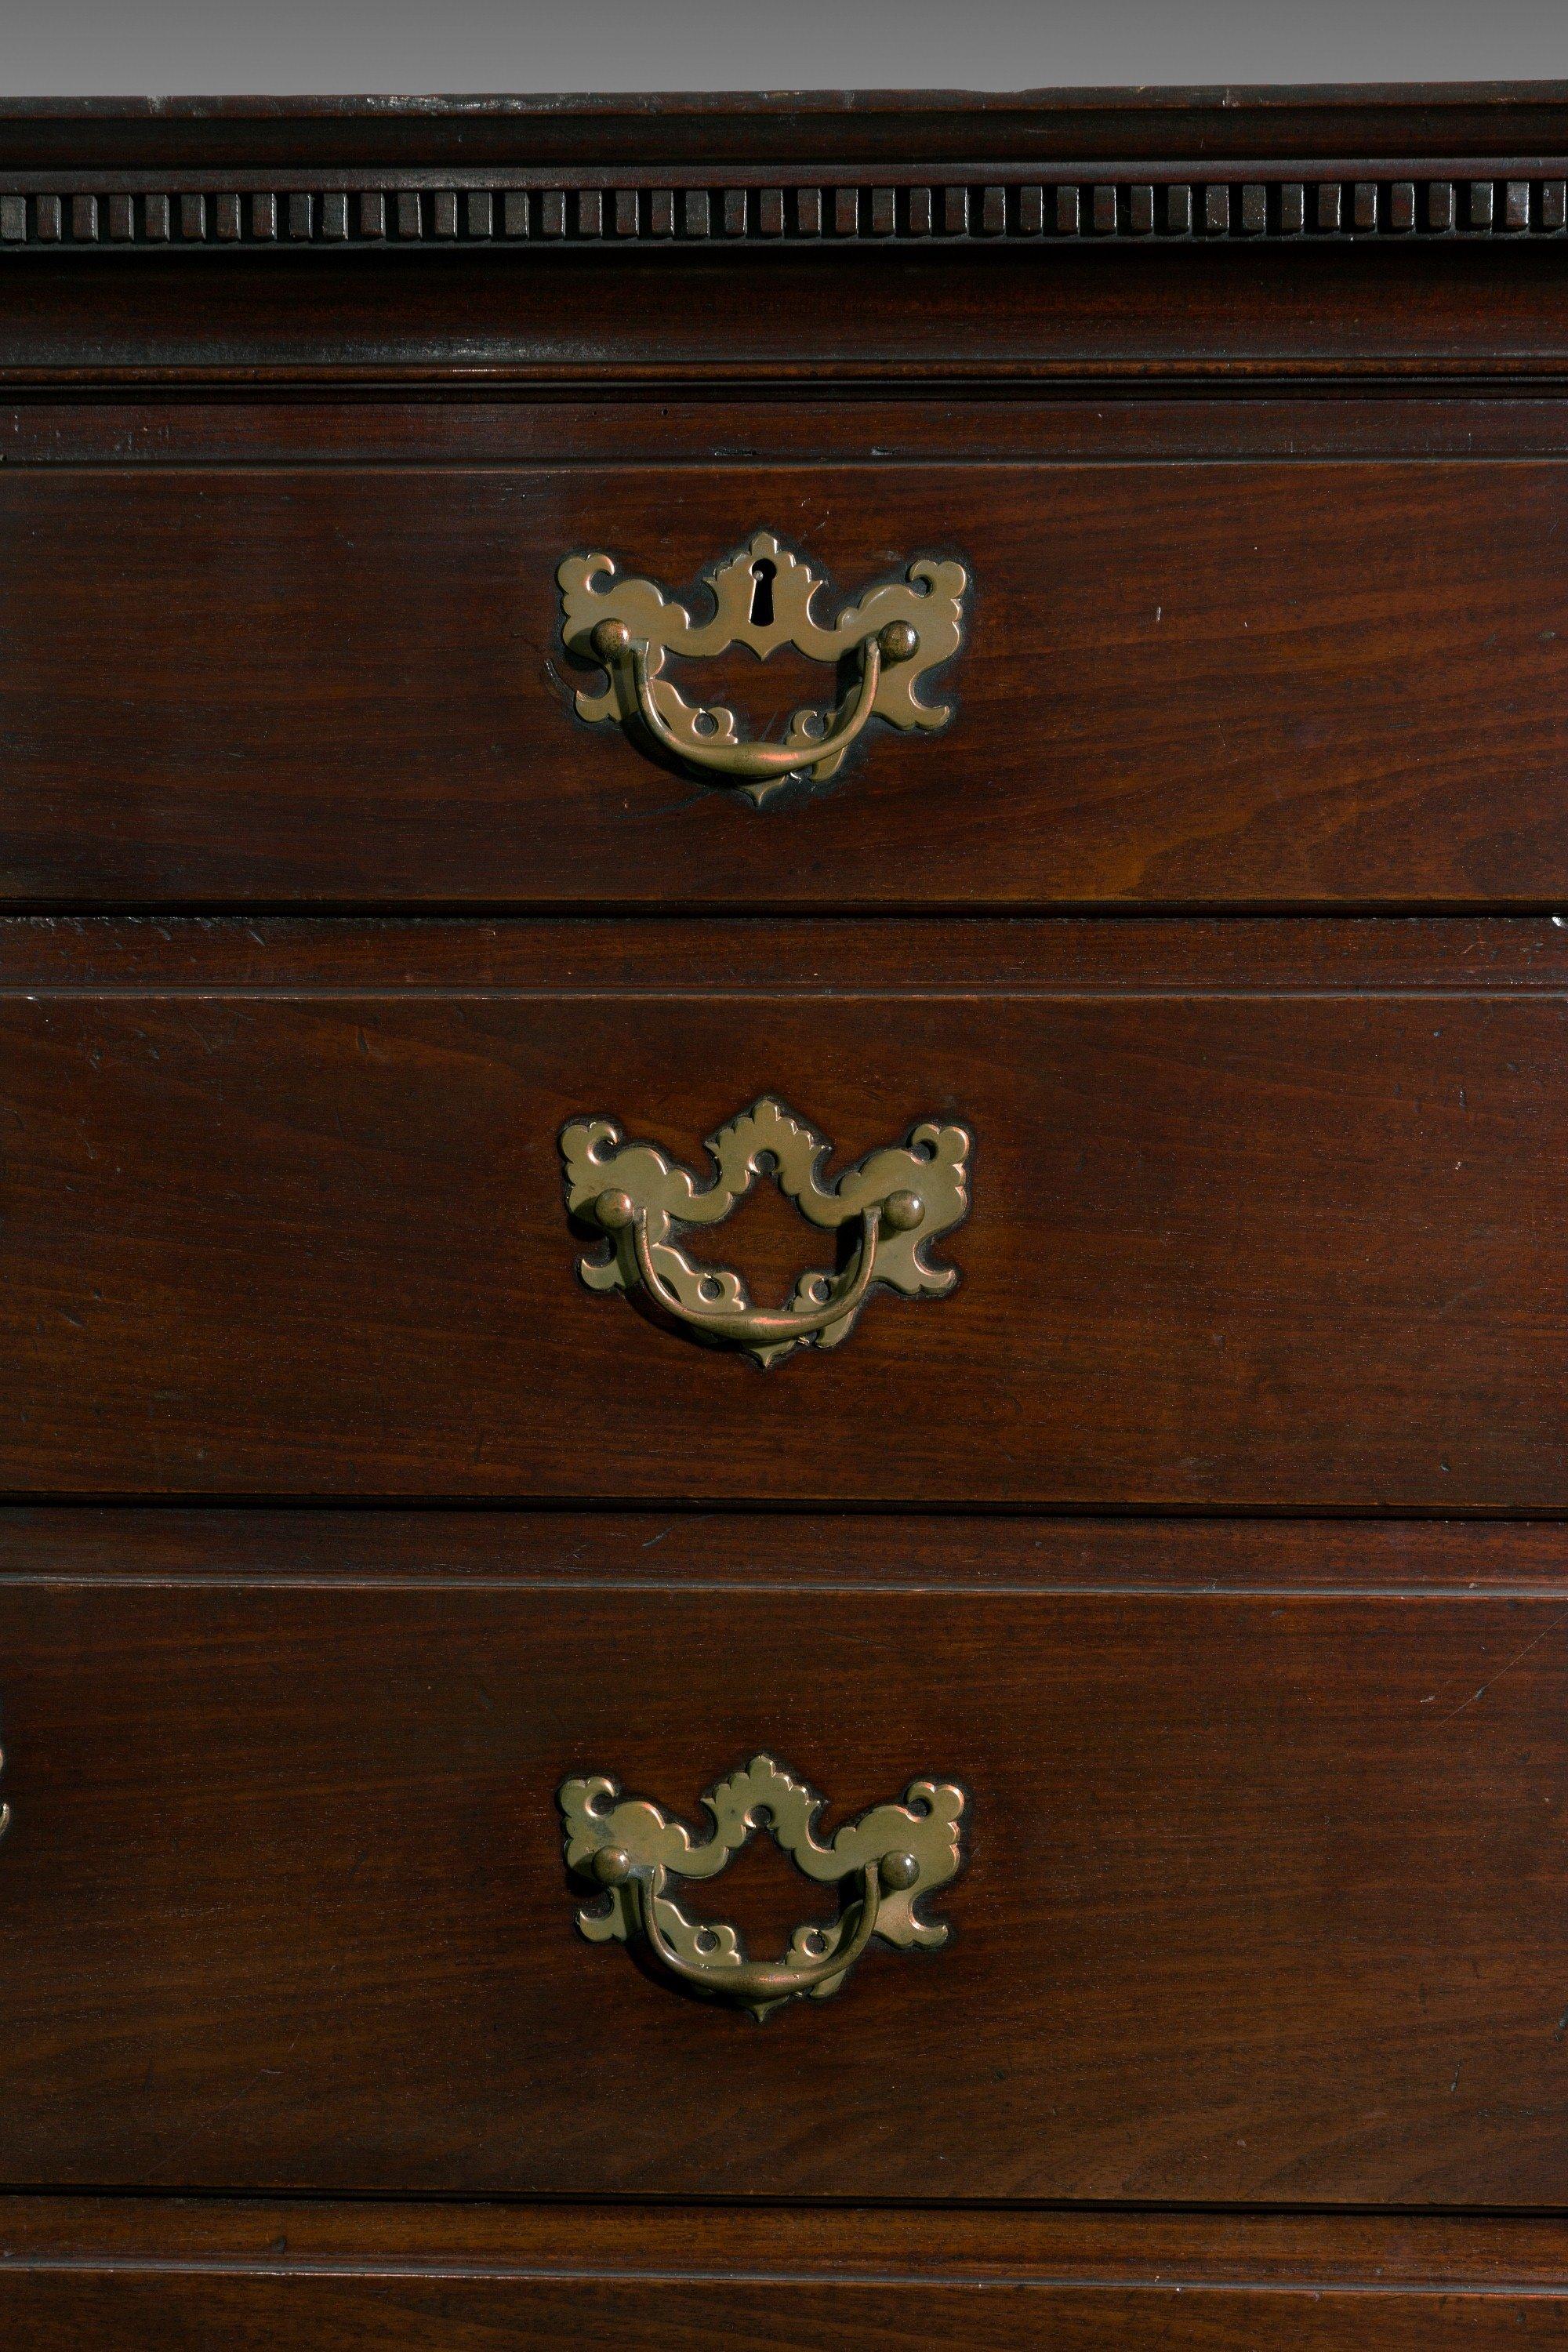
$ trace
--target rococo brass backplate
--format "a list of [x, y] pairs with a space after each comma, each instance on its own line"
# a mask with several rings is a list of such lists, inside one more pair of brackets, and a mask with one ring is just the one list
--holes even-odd
[[[831, 1147], [774, 1097], [764, 1097], [707, 1139], [717, 1172], [709, 1185], [650, 1144], [624, 1142], [622, 1129], [607, 1118], [574, 1120], [560, 1136], [569, 1212], [605, 1235], [604, 1251], [581, 1258], [578, 1272], [590, 1289], [637, 1292], [664, 1318], [701, 1341], [742, 1350], [765, 1369], [804, 1344], [830, 1349], [847, 1338], [874, 1283], [884, 1284], [911, 1298], [942, 1297], [954, 1287], [957, 1269], [929, 1265], [927, 1245], [962, 1223], [968, 1212], [967, 1173], [972, 1138], [963, 1127], [926, 1121], [910, 1129], [904, 1145], [877, 1150], [826, 1186], [819, 1181], [818, 1165]], [[841, 1271], [815, 1267], [800, 1276], [789, 1306], [773, 1310], [754, 1307], [740, 1274], [692, 1261], [670, 1238], [675, 1227], [716, 1224], [744, 1197], [765, 1167], [811, 1224], [832, 1232], [856, 1220], [859, 1229], [851, 1259]]]
[[[669, 1972], [700, 1992], [746, 2009], [759, 2021], [789, 2000], [834, 1994], [875, 1935], [899, 1948], [939, 1948], [948, 1938], [948, 1927], [916, 1916], [915, 1902], [952, 1880], [962, 1862], [959, 1828], [966, 1800], [957, 1786], [916, 1780], [900, 1803], [882, 1803], [839, 1829], [828, 1845], [817, 1842], [814, 1824], [825, 1801], [765, 1752], [708, 1791], [701, 1801], [714, 1826], [702, 1843], [651, 1802], [623, 1798], [618, 1782], [603, 1776], [568, 1779], [559, 1791], [568, 1866], [604, 1890], [605, 1901], [578, 1909], [577, 1926], [591, 1941], [639, 1937]], [[668, 1892], [670, 1880], [714, 1877], [763, 1824], [810, 1880], [837, 1886], [847, 1899], [837, 1919], [795, 1928], [784, 1957], [775, 1961], [748, 1961], [733, 1927], [689, 1920]]]
[[[792, 776], [824, 781], [836, 773], [848, 749], [874, 716], [899, 729], [940, 730], [951, 720], [952, 707], [919, 700], [915, 689], [925, 674], [960, 650], [969, 575], [959, 562], [922, 557], [908, 564], [904, 580], [874, 586], [826, 625], [810, 610], [824, 581], [773, 535], [762, 532], [705, 576], [715, 604], [711, 618], [700, 622], [649, 578], [616, 576], [615, 560], [604, 553], [574, 554], [558, 566], [567, 651], [597, 663], [608, 673], [605, 688], [577, 692], [578, 716], [637, 730], [681, 764], [740, 787], [757, 803]], [[852, 683], [835, 707], [797, 710], [782, 742], [742, 741], [731, 709], [688, 703], [664, 672], [665, 657], [712, 657], [739, 644], [763, 660], [784, 645], [823, 663], [854, 665]]]

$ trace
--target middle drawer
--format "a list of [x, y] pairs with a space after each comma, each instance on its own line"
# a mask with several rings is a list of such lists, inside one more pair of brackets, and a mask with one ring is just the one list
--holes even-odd
[[[1562, 1508], [1568, 1496], [1561, 1394], [1568, 1341], [1568, 1005], [1552, 978], [1564, 949], [1550, 923], [1354, 927], [994, 926], [873, 937], [605, 926], [421, 932], [418, 926], [11, 926], [0, 1018], [0, 1480], [11, 1494], [613, 1497], [1243, 1507]], [[745, 1297], [765, 1313], [752, 1344], [726, 1319]]]

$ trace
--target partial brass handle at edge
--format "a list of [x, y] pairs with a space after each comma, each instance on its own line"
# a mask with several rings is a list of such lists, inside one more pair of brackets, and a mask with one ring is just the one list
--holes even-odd
[[860, 678], [849, 714], [820, 737], [800, 734], [782, 744], [683, 741], [671, 730], [658, 708], [651, 690], [648, 643], [635, 636], [624, 622], [607, 620], [595, 625], [590, 640], [594, 652], [612, 674], [623, 663], [629, 669], [633, 694], [642, 723], [667, 754], [731, 780], [752, 782], [798, 774], [814, 774], [838, 761], [864, 728], [874, 708], [883, 664], [910, 659], [918, 648], [918, 635], [907, 622], [893, 622], [864, 637], [859, 644]]
[[[709, 1790], [702, 1800], [713, 1833], [702, 1842], [649, 1801], [622, 1799], [619, 1783], [604, 1776], [567, 1780], [559, 1791], [568, 1866], [604, 1890], [604, 1906], [579, 1909], [577, 1926], [589, 1941], [639, 1939], [669, 1974], [704, 1995], [746, 2010], [759, 2021], [787, 2000], [834, 1994], [875, 1936], [898, 1948], [939, 1948], [948, 1938], [947, 1926], [917, 1916], [916, 1901], [952, 1879], [961, 1864], [960, 1824], [967, 1801], [956, 1785], [923, 1780], [911, 1782], [901, 1803], [879, 1805], [841, 1828], [827, 1845], [817, 1841], [814, 1826], [825, 1801], [764, 1752]], [[779, 1960], [749, 1960], [732, 1927], [690, 1920], [668, 1893], [669, 1880], [711, 1877], [764, 1825], [809, 1880], [851, 1891], [837, 1920], [798, 1927]]]

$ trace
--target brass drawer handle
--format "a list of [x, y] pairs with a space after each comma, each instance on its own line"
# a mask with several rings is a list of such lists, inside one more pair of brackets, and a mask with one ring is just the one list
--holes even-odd
[[[576, 1925], [590, 1941], [642, 1939], [668, 1972], [702, 1993], [747, 2010], [759, 2022], [786, 2000], [834, 1994], [875, 1935], [897, 1948], [939, 1948], [948, 1938], [948, 1927], [916, 1916], [916, 1901], [953, 1879], [961, 1864], [960, 1826], [967, 1801], [957, 1786], [916, 1780], [900, 1803], [880, 1804], [842, 1828], [826, 1846], [816, 1838], [815, 1822], [825, 1801], [766, 1754], [760, 1754], [701, 1799], [714, 1827], [702, 1843], [649, 1801], [623, 1799], [618, 1782], [603, 1776], [568, 1779], [559, 1791], [568, 1866], [603, 1889], [604, 1901], [579, 1908]], [[668, 1892], [670, 1880], [715, 1876], [763, 1824], [809, 1879], [837, 1887], [847, 1899], [837, 1920], [799, 1927], [778, 1961], [748, 1960], [733, 1927], [689, 1920]]]
[[[812, 740], [817, 756], [805, 768], [794, 740], [782, 745], [699, 740], [684, 742], [661, 714], [651, 689], [650, 645], [636, 637], [625, 622], [607, 620], [596, 625], [590, 640], [591, 647], [613, 676], [621, 666], [629, 668], [633, 696], [639, 717], [663, 750], [731, 781], [752, 782], [805, 772], [816, 779], [831, 775], [875, 708], [883, 661], [910, 660], [919, 643], [909, 623], [893, 623], [862, 639], [858, 647], [860, 679], [852, 709], [828, 731]], [[733, 729], [733, 713], [710, 709], [701, 714], [718, 721], [727, 718]], [[807, 718], [816, 714], [797, 714], [791, 733]]]
[[[638, 1291], [663, 1318], [699, 1339], [743, 1351], [764, 1369], [805, 1343], [830, 1349], [848, 1336], [875, 1280], [914, 1298], [943, 1296], [957, 1283], [956, 1268], [931, 1266], [922, 1255], [928, 1244], [963, 1222], [968, 1212], [967, 1169], [973, 1138], [963, 1127], [927, 1122], [912, 1127], [903, 1146], [878, 1150], [826, 1187], [816, 1172], [829, 1144], [776, 1099], [765, 1097], [707, 1139], [717, 1173], [709, 1186], [651, 1144], [626, 1144], [621, 1128], [608, 1119], [573, 1121], [561, 1136], [569, 1212], [605, 1235], [605, 1250], [580, 1260], [580, 1276], [593, 1290]], [[800, 1277], [789, 1306], [773, 1310], [753, 1307], [740, 1274], [692, 1261], [670, 1238], [674, 1227], [720, 1222], [748, 1192], [765, 1164], [810, 1223], [829, 1231], [858, 1224], [853, 1259], [842, 1272], [815, 1267]]]
[[[960, 650], [968, 574], [959, 562], [921, 557], [907, 565], [905, 580], [876, 586], [826, 626], [809, 609], [823, 581], [773, 534], [763, 532], [706, 576], [716, 605], [712, 619], [700, 623], [647, 577], [616, 577], [614, 559], [599, 552], [569, 557], [558, 567], [566, 649], [608, 672], [605, 689], [578, 691], [575, 709], [585, 721], [640, 725], [659, 751], [687, 766], [740, 786], [758, 803], [791, 776], [826, 781], [874, 715], [900, 729], [940, 730], [952, 718], [952, 707], [920, 702], [914, 690], [923, 676]], [[858, 680], [836, 708], [797, 710], [782, 743], [742, 742], [728, 708], [689, 704], [663, 672], [666, 657], [711, 657], [739, 643], [763, 660], [784, 645], [825, 663], [856, 662]]]

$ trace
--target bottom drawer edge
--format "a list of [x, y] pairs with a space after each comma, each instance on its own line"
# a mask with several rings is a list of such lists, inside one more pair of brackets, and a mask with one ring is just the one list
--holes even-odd
[[1157, 2344], [1165, 2352], [1403, 2352], [1561, 2344], [1568, 2320], [1568, 2221], [1527, 2217], [924, 2209], [794, 2209], [35, 2196], [0, 2200], [0, 2329], [33, 2352], [170, 2352], [222, 2346], [228, 2352], [442, 2352], [601, 2345], [623, 2352], [899, 2352], [938, 2341], [954, 2352], [1142, 2352]]

